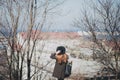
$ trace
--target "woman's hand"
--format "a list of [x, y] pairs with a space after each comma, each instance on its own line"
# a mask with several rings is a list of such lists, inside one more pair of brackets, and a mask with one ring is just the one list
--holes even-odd
[[62, 51], [59, 50], [55, 53], [58, 54]]

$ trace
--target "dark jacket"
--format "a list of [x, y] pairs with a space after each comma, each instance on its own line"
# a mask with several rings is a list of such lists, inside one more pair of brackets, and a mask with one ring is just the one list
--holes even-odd
[[51, 54], [51, 58], [54, 59], [56, 59], [55, 67], [54, 68], [53, 72], [53, 76], [57, 78], [61, 78], [64, 79], [65, 77], [65, 69], [66, 63], [65, 62], [59, 63], [57, 62], [56, 55], [57, 54]]

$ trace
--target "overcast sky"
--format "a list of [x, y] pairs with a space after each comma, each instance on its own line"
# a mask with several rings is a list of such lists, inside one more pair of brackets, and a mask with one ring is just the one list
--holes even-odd
[[[94, 1], [96, 3], [97, 0], [65, 0], [65, 2], [58, 7], [57, 6], [56, 11], [57, 13], [48, 18], [47, 19], [50, 25], [50, 26], [49, 30], [48, 28], [49, 27], [45, 27], [48, 26], [48, 24], [42, 29], [45, 31], [50, 30], [51, 31], [80, 31], [80, 29], [77, 29], [79, 28], [73, 26], [75, 19], [78, 19], [78, 16], [81, 20], [82, 18], [82, 11], [83, 13], [84, 9], [88, 9], [86, 10], [91, 12], [90, 6], [91, 6], [92, 1]], [[120, 2], [120, 0], [115, 0], [116, 2]]]
[[[72, 0], [66, 0], [64, 4], [63, 4], [58, 8], [60, 15], [53, 16], [50, 20], [52, 20], [52, 24], [50, 30], [53, 31], [79, 31], [81, 30], [73, 26], [73, 21], [74, 23], [75, 19], [78, 19], [78, 17], [82, 19], [82, 11], [84, 11], [84, 9], [85, 9], [90, 12], [92, 11], [90, 7], [92, 7], [92, 5], [93, 1], [94, 1], [95, 4], [98, 5], [97, 2], [97, 0]], [[120, 0], [115, 0], [115, 2], [120, 3]]]
[[73, 27], [73, 23], [74, 19], [80, 16], [81, 15], [81, 11], [84, 5], [85, 5], [84, 0], [67, 0], [57, 9], [59, 9], [58, 12], [59, 10], [59, 15], [53, 16], [52, 19], [52, 24], [50, 28], [50, 30], [55, 31], [74, 31], [79, 30], [77, 28]]

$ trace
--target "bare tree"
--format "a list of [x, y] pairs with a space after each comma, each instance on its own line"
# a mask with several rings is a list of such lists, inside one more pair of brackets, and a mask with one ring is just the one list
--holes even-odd
[[92, 4], [93, 4], [92, 9], [90, 7], [90, 11], [85, 10], [83, 13], [83, 18], [81, 21], [80, 19], [75, 22], [76, 25], [80, 27], [81, 27], [81, 24], [83, 24], [82, 27], [84, 24], [84, 29], [87, 30], [90, 35], [90, 39], [94, 42], [93, 49], [94, 47], [94, 55], [97, 61], [101, 63], [108, 68], [108, 73], [112, 73], [116, 75], [116, 80], [117, 80], [117, 78], [120, 74], [120, 43], [120, 3], [119, 1], [109, 0], [96, 0], [98, 1], [94, 3], [94, 0]]
[[[3, 46], [6, 46], [5, 52], [7, 64], [6, 69], [7, 67], [7, 76], [3, 76], [6, 78], [4, 79], [13, 80], [23, 80], [24, 74], [24, 72], [23, 72], [26, 68], [27, 74], [27, 75], [25, 74], [27, 76], [27, 80], [31, 80], [36, 73], [38, 73], [38, 71], [32, 73], [31, 69], [32, 67], [32, 62], [31, 62], [34, 57], [36, 43], [39, 35], [41, 35], [41, 33], [39, 33], [38, 35], [37, 30], [40, 30], [41, 31], [44, 26], [45, 23], [49, 14], [47, 13], [52, 13], [52, 10], [56, 8], [58, 6], [63, 3], [63, 1], [59, 2], [52, 0], [44, 0], [46, 1], [40, 0], [1, 0], [0, 3], [0, 12], [2, 12], [0, 18], [1, 19], [0, 24], [0, 33], [2, 37], [6, 40], [7, 44], [7, 46], [4, 41], [0, 41]], [[19, 38], [17, 35], [19, 29], [20, 29], [27, 32], [26, 38], [23, 43], [21, 43], [19, 42]], [[33, 29], [35, 29], [35, 34], [33, 35], [32, 32]], [[28, 65], [27, 66], [24, 70], [24, 65]], [[36, 61], [37, 63], [40, 61]], [[38, 69], [42, 69], [44, 68], [40, 68]], [[37, 80], [37, 77], [36, 79], [33, 80]], [[31, 36], [35, 36], [33, 37]]]

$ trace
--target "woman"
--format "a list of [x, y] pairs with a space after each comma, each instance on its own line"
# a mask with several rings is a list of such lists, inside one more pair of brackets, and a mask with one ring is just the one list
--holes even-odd
[[57, 78], [59, 79], [57, 80], [64, 80], [65, 76], [65, 67], [68, 60], [68, 55], [64, 52], [66, 52], [66, 50], [64, 46], [58, 46], [56, 50], [56, 53], [51, 54], [51, 58], [54, 59], [56, 59], [55, 68], [54, 66], [53, 76]]

